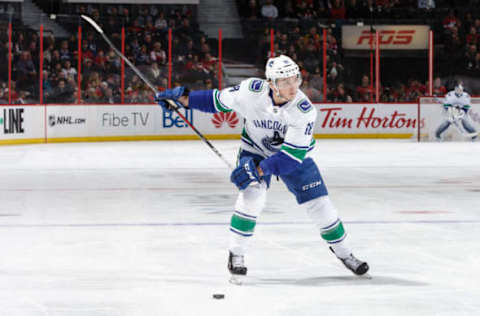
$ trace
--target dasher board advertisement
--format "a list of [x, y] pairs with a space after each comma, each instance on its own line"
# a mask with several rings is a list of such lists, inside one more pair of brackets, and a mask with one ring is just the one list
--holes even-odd
[[380, 104], [347, 103], [343, 104], [338, 103], [334, 104], [317, 104], [318, 113], [315, 128], [315, 134], [333, 135], [338, 134], [355, 137], [373, 135], [371, 136], [385, 137], [389, 136], [407, 138], [416, 135], [418, 125], [417, 104], [409, 103], [402, 104], [398, 103], [392, 104], [390, 103]]
[[36, 106], [21, 105], [17, 106], [0, 106], [0, 140], [21, 139], [39, 139], [45, 137], [44, 122], [45, 122], [44, 115], [45, 111], [43, 106]]

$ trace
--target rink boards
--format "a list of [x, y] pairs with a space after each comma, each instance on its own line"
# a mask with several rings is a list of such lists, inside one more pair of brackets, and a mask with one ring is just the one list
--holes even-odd
[[[185, 140], [198, 138], [189, 126], [175, 112], [166, 112], [156, 105], [143, 104], [139, 105], [16, 105], [0, 107], [0, 144], [91, 141], [140, 140]], [[416, 139], [419, 131], [419, 105], [415, 103], [393, 103], [377, 104], [351, 103], [345, 104], [314, 104], [318, 112], [314, 133], [316, 138], [409, 138]], [[182, 109], [182, 112], [201, 133], [212, 139], [230, 139], [239, 138], [244, 120], [234, 112], [212, 114]]]

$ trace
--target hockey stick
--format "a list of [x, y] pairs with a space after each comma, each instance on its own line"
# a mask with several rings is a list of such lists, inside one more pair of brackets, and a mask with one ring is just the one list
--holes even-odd
[[[118, 50], [104, 33], [102, 29], [94, 20], [89, 17], [85, 15], [80, 16], [89, 23], [103, 38], [119, 57], [121, 57], [127, 64], [139, 77], [155, 94], [158, 92], [154, 85], [144, 76], [138, 68], [134, 65]], [[165, 101], [169, 103], [175, 112], [182, 118], [204, 143], [206, 143], [215, 154], [231, 169], [233, 169], [233, 167], [213, 145], [205, 137], [190, 121], [179, 111], [178, 107], [173, 100], [165, 99]]]

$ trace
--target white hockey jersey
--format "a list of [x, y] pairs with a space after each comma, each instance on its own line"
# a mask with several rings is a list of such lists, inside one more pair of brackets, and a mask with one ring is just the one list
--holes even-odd
[[220, 91], [214, 90], [214, 99], [216, 110], [224, 112], [235, 111], [244, 118], [244, 128], [242, 132], [242, 141], [241, 148], [260, 155], [266, 158], [280, 151], [299, 162], [303, 161], [308, 152], [312, 149], [315, 143], [313, 135], [317, 111], [308, 98], [302, 91], [298, 90], [297, 94], [293, 100], [280, 106], [274, 104], [267, 81], [255, 78], [251, 78], [241, 82], [238, 86], [227, 88]]
[[443, 101], [444, 107], [453, 106], [453, 107], [457, 107], [468, 110], [471, 106], [471, 98], [469, 94], [465, 92], [464, 91], [460, 97], [458, 97], [455, 93], [453, 89], [452, 91], [448, 92]]

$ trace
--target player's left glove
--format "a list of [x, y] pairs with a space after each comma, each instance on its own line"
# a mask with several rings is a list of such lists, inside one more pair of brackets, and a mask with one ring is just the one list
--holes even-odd
[[255, 182], [260, 182], [261, 178], [258, 172], [253, 158], [249, 157], [245, 157], [240, 160], [239, 165], [232, 171], [230, 179], [232, 183], [233, 183], [237, 186], [239, 190], [243, 190], [247, 188], [250, 183]]
[[[163, 108], [168, 111], [170, 111], [184, 107], [184, 105], [179, 101], [178, 100], [181, 96], [185, 96], [188, 95], [188, 89], [182, 86], [180, 86], [173, 89], [167, 89], [162, 92], [157, 93], [155, 97], [155, 102], [157, 102]], [[173, 104], [169, 102], [166, 101], [167, 99], [173, 101]]]

